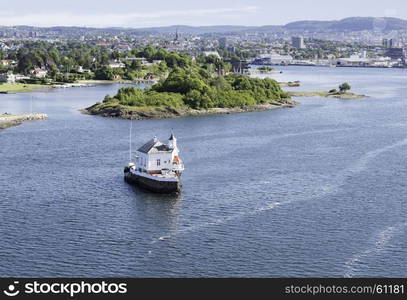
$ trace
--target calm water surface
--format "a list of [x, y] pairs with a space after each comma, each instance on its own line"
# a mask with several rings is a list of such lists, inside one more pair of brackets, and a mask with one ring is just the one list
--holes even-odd
[[292, 109], [282, 109], [264, 112], [159, 120], [133, 121], [134, 149], [155, 135], [165, 141], [172, 128], [178, 137], [186, 168], [184, 173], [182, 194], [177, 197], [149, 194], [123, 182], [123, 166], [128, 163], [129, 121], [80, 114], [78, 110], [99, 101], [108, 93], [114, 94], [120, 85], [77, 88], [32, 94], [0, 95], [0, 112], [19, 113], [30, 112], [30, 95], [34, 111], [49, 114], [49, 120], [26, 123], [0, 132], [0, 276], [147, 276], [152, 277], [191, 276], [314, 276], [407, 276], [407, 162], [407, 70], [291, 67], [284, 67], [283, 73], [271, 76], [282, 81], [301, 80], [302, 86], [296, 90], [327, 90], [347, 80], [356, 92], [371, 95], [369, 99], [352, 101], [316, 98], [299, 98], [302, 104]]

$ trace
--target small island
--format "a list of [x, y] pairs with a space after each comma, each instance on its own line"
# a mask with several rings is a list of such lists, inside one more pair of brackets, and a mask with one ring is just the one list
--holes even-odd
[[339, 86], [339, 90], [333, 89], [329, 91], [317, 91], [289, 92], [289, 95], [293, 97], [323, 97], [327, 98], [348, 99], [359, 99], [366, 98], [369, 96], [358, 94], [356, 94], [348, 91], [352, 88], [349, 84], [345, 82]]
[[300, 85], [300, 81], [290, 81], [288, 82], [278, 82], [281, 88], [282, 87], [299, 87]]
[[273, 68], [269, 66], [260, 66], [260, 67], [253, 69], [250, 70], [250, 74], [268, 74], [277, 73], [278, 71]]
[[86, 113], [108, 117], [130, 118], [137, 119], [166, 118], [207, 114], [232, 113], [265, 110], [281, 107], [292, 107], [296, 104], [287, 93], [282, 90], [280, 86], [275, 80], [268, 78], [253, 78], [243, 75], [229, 72], [224, 76], [224, 64], [220, 59], [216, 60], [212, 56], [200, 62], [193, 61], [189, 56], [180, 56], [178, 61], [172, 56], [172, 65], [174, 66], [168, 76], [154, 85], [143, 90], [135, 87], [125, 87], [120, 89], [114, 97], [107, 95], [103, 101], [83, 110]]

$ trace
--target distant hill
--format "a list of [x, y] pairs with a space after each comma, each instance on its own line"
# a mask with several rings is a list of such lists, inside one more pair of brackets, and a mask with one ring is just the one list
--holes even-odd
[[340, 20], [326, 21], [302, 21], [292, 22], [282, 26], [275, 25], [257, 26], [233, 26], [229, 25], [209, 26], [187, 26], [183, 25], [163, 27], [145, 28], [135, 29], [136, 31], [157, 32], [174, 32], [178, 29], [179, 32], [185, 32], [194, 34], [215, 33], [242, 32], [272, 32], [285, 30], [288, 31], [328, 31], [333, 32], [358, 31], [369, 30], [367, 31], [380, 30], [388, 31], [395, 30], [407, 30], [407, 21], [402, 19], [394, 18], [356, 17], [351, 17]]
[[213, 33], [244, 32], [272, 32], [284, 30], [293, 31], [328, 31], [335, 32], [372, 30], [382, 30], [386, 31], [397, 30], [407, 30], [407, 21], [402, 19], [394, 18], [356, 17], [351, 17], [340, 20], [324, 21], [302, 21], [292, 22], [282, 26], [276, 25], [254, 26], [237, 26], [229, 25], [207, 26], [194, 26], [178, 25], [163, 27], [142, 28], [134, 29], [135, 31], [154, 32], [174, 32], [178, 29], [179, 32], [185, 32], [194, 34]]
[[[174, 33], [177, 29], [180, 33], [199, 34], [214, 33], [214, 34], [258, 32], [277, 32], [286, 31], [296, 33], [309, 31], [314, 32], [347, 32], [368, 30], [369, 31], [380, 30], [384, 31], [399, 30], [407, 30], [407, 21], [402, 19], [395, 18], [355, 17], [351, 17], [340, 20], [324, 21], [298, 21], [289, 23], [285, 25], [245, 26], [228, 25], [208, 26], [197, 26], [177, 25], [161, 27], [137, 28], [119, 28], [115, 27], [105, 28], [74, 27], [64, 26], [59, 26], [43, 28], [28, 26], [13, 26], [13, 28], [24, 30], [37, 30], [42, 32], [53, 31], [61, 34], [68, 33], [110, 33], [114, 34], [124, 32], [139, 34], [148, 33]], [[0, 26], [0, 30], [12, 27]]]
[[298, 22], [293, 22], [286, 24], [286, 25], [282, 27], [287, 30], [304, 31], [313, 31], [326, 30], [331, 26], [335, 24], [335, 22], [339, 22], [337, 21], [296, 21]]
[[336, 21], [301, 21], [289, 23], [282, 27], [287, 30], [306, 31], [335, 31], [339, 32], [348, 31], [358, 31], [367, 30], [371, 31], [376, 30], [382, 30], [386, 31], [397, 30], [407, 30], [407, 21], [402, 19], [394, 18], [385, 18], [363, 17], [351, 17]]
[[158, 32], [162, 33], [167, 32], [174, 32], [177, 30], [180, 32], [185, 32], [194, 34], [215, 33], [239, 32], [250, 30], [254, 30], [258, 27], [252, 26], [239, 26], [229, 25], [207, 26], [198, 26], [176, 25], [172, 25], [174, 26], [161, 27], [143, 28], [133, 29], [137, 31]]

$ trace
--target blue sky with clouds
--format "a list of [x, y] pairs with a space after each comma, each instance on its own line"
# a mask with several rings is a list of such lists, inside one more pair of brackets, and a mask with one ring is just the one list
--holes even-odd
[[142, 27], [176, 25], [182, 24], [193, 25], [277, 25], [299, 20], [323, 20], [338, 19], [353, 16], [370, 16], [381, 17], [386, 16], [403, 18], [407, 19], [406, 0], [388, 0], [384, 1], [366, 0], [277, 0], [206, 0], [202, 1], [184, 0], [155, 0], [151, 1], [125, 0], [34, 0], [0, 0], [0, 25], [31, 25], [42, 26], [69, 25], [103, 27], [111, 26], [132, 27]]

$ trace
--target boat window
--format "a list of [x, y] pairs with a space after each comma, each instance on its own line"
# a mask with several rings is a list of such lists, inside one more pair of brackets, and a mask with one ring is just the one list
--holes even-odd
[[160, 159], [157, 159], [157, 166], [160, 166], [160, 162], [161, 163]]

